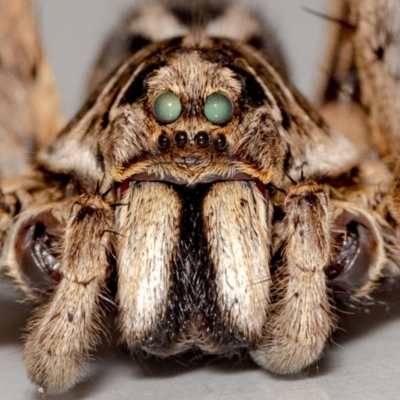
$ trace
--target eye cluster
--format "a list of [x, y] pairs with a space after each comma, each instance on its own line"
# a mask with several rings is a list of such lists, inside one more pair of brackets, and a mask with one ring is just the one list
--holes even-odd
[[[205, 116], [208, 121], [216, 125], [223, 125], [230, 121], [233, 115], [234, 109], [233, 103], [229, 96], [221, 92], [215, 92], [208, 96], [204, 104], [203, 111]], [[164, 91], [157, 95], [153, 102], [152, 109], [153, 114], [157, 121], [163, 124], [168, 124], [177, 120], [182, 113], [182, 103], [177, 95], [169, 91]]]
[[[208, 132], [200, 131], [194, 136], [194, 141], [197, 146], [197, 148], [202, 149], [206, 148], [210, 145], [211, 141], [211, 136]], [[173, 140], [176, 146], [180, 148], [185, 148], [188, 142], [188, 134], [184, 131], [175, 131]], [[224, 151], [227, 147], [227, 141], [225, 135], [221, 134], [217, 134], [215, 138], [213, 143], [214, 147], [217, 151]], [[157, 147], [161, 150], [167, 150], [170, 146], [170, 139], [168, 134], [165, 132], [159, 136], [157, 143]]]
[[[218, 125], [224, 125], [232, 119], [234, 110], [234, 106], [230, 97], [224, 93], [220, 92], [215, 92], [208, 96], [203, 107], [203, 112], [206, 119], [213, 124]], [[177, 120], [182, 115], [182, 103], [177, 95], [169, 91], [164, 91], [157, 95], [153, 102], [152, 109], [153, 114], [157, 121], [163, 124], [168, 124]], [[211, 143], [212, 139], [210, 133], [203, 131], [195, 133], [194, 142], [199, 149], [206, 149]], [[174, 144], [181, 149], [185, 148], [189, 140], [187, 132], [183, 131], [175, 131], [173, 138]], [[218, 151], [224, 151], [227, 147], [227, 141], [225, 135], [221, 134], [217, 134], [213, 141], [214, 148]], [[170, 136], [165, 132], [159, 136], [157, 145], [160, 150], [167, 150], [170, 146]]]

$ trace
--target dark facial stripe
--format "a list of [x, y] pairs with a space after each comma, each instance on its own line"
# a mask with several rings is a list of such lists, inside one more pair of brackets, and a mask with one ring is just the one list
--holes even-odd
[[138, 100], [145, 92], [146, 88], [146, 79], [150, 76], [157, 70], [166, 65], [166, 62], [161, 62], [155, 63], [149, 65], [140, 72], [136, 77], [131, 84], [127, 89], [121, 99], [119, 105], [122, 106], [127, 104], [131, 104]]
[[280, 108], [281, 113], [282, 117], [282, 125], [285, 130], [289, 130], [291, 125], [291, 121], [289, 117], [284, 108]]
[[236, 73], [238, 78], [243, 81], [243, 89], [241, 97], [242, 97], [241, 102], [249, 105], [253, 107], [258, 107], [264, 104], [267, 99], [267, 97], [262, 87], [257, 81], [253, 75], [246, 71], [235, 66], [231, 65], [230, 68]]
[[107, 128], [109, 124], [110, 120], [109, 122], [109, 111], [107, 110], [104, 114], [101, 121], [101, 126], [103, 130]]
[[[274, 93], [274, 97], [278, 105], [281, 110], [290, 110], [290, 101], [285, 94], [282, 86], [273, 75], [268, 70], [259, 59], [245, 49], [241, 55], [241, 48], [238, 48], [236, 56], [236, 51], [232, 51], [233, 55], [237, 57], [236, 59], [245, 58], [247, 63], [254, 69], [255, 73], [265, 84], [272, 93]], [[319, 126], [323, 131], [328, 132], [327, 126], [322, 118], [308, 102], [288, 80], [283, 77], [285, 87], [288, 88], [297, 103], [317, 126]], [[298, 128], [298, 130], [307, 135], [307, 130], [303, 121], [297, 118], [296, 121]], [[282, 114], [282, 118], [286, 119], [285, 124], [289, 127], [290, 121], [297, 117], [293, 116], [286, 112], [286, 116]]]
[[174, 49], [179, 47], [182, 42], [183, 37], [177, 37], [165, 42], [164, 46], [157, 47], [155, 51], [147, 56], [150, 60], [155, 60], [152, 62], [139, 73], [127, 89], [121, 99], [119, 105], [122, 106], [126, 104], [131, 104], [138, 100], [142, 96], [146, 90], [146, 82], [147, 78], [157, 70], [161, 68], [167, 64], [164, 58], [167, 55], [173, 53]]

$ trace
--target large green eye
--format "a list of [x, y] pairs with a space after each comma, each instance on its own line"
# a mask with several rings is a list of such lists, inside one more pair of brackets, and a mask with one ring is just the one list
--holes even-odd
[[157, 95], [153, 102], [152, 109], [153, 114], [156, 119], [160, 122], [166, 124], [170, 123], [178, 119], [181, 114], [182, 108], [181, 102], [179, 98], [173, 93], [169, 91], [165, 91]]
[[215, 92], [208, 97], [204, 105], [204, 113], [207, 120], [214, 124], [222, 125], [230, 121], [233, 115], [234, 107], [232, 100], [228, 96], [221, 92]]

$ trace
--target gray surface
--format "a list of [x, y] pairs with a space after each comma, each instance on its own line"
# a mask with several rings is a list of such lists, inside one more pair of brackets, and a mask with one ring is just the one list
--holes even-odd
[[[88, 378], [71, 392], [56, 398], [61, 399], [158, 399], [207, 399], [298, 399], [302, 400], [325, 399], [400, 399], [400, 297], [395, 292], [387, 295], [383, 305], [372, 308], [370, 313], [363, 312], [353, 315], [343, 315], [343, 329], [336, 334], [318, 365], [295, 377], [287, 378], [277, 377], [263, 371], [249, 362], [230, 361], [215, 359], [208, 360], [172, 359], [165, 361], [148, 360], [135, 362], [116, 345], [106, 346], [96, 355], [97, 360], [90, 365]], [[40, 11], [43, 32], [57, 75], [67, 112], [71, 116], [78, 108], [85, 84], [88, 68], [104, 35], [130, 2], [125, 0], [37, 0]], [[270, 0], [267, 4], [274, 25], [281, 35], [291, 61], [293, 75], [297, 85], [311, 95], [313, 87], [313, 77], [318, 68], [318, 51], [323, 33], [321, 20], [302, 11], [299, 5], [306, 5], [314, 9], [324, 10], [325, 0], [276, 1]], [[26, 377], [22, 359], [21, 330], [25, 325], [29, 309], [10, 296], [8, 290], [2, 289], [0, 299], [0, 399], [17, 399], [40, 400], [39, 396]]]
[[[342, 315], [341, 329], [335, 334], [322, 359], [317, 365], [295, 377], [277, 377], [262, 370], [249, 361], [227, 360], [214, 358], [203, 360], [192, 358], [160, 360], [152, 359], [134, 361], [127, 353], [114, 344], [105, 346], [96, 356], [96, 361], [90, 365], [89, 376], [70, 393], [52, 397], [62, 400], [75, 399], [119, 400], [125, 399], [164, 400], [225, 400], [236, 399], [240, 400], [265, 399], [287, 400], [291, 399], [306, 400], [334, 399], [363, 400], [400, 399], [400, 359], [400, 300], [397, 291], [386, 294], [382, 304], [371, 308], [369, 313], [361, 311], [352, 315]], [[1, 399], [13, 399], [39, 400], [40, 396], [26, 378], [22, 358], [22, 350], [19, 339], [20, 330], [25, 324], [28, 308], [3, 295], [0, 301], [1, 312], [0, 317], [0, 377]]]

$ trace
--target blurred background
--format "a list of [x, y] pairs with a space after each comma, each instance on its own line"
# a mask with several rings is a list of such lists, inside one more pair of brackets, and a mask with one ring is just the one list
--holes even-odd
[[[132, 0], [36, 0], [43, 39], [55, 71], [61, 92], [65, 111], [69, 118], [73, 115], [81, 103], [83, 94], [86, 88], [86, 81], [91, 66], [105, 37], [111, 28], [115, 26], [126, 11], [136, 1]], [[299, 89], [309, 97], [313, 94], [315, 77], [320, 68], [320, 54], [324, 44], [325, 20], [304, 10], [308, 8], [319, 12], [326, 13], [328, 0], [243, 0], [242, 4], [248, 4], [256, 8], [267, 20], [275, 31], [282, 44], [285, 53], [287, 57], [292, 79]]]

